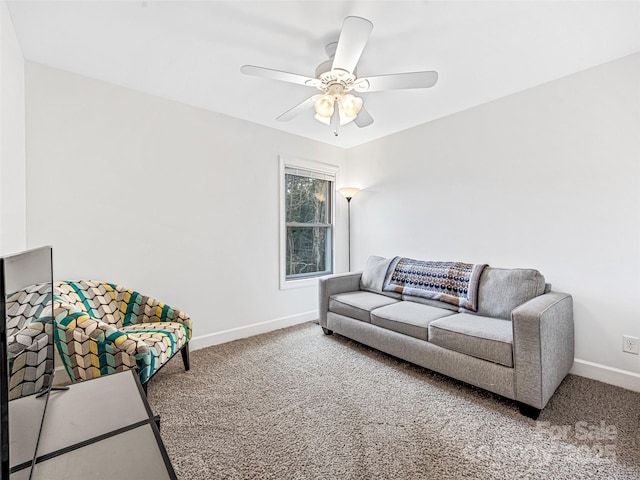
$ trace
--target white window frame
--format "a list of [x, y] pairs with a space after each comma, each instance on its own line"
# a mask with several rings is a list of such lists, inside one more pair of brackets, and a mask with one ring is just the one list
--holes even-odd
[[331, 271], [335, 273], [335, 267], [336, 263], [335, 258], [336, 247], [335, 242], [336, 237], [335, 232], [335, 209], [339, 167], [331, 164], [284, 155], [279, 155], [279, 198], [280, 206], [279, 217], [280, 227], [280, 290], [296, 288], [313, 287], [317, 287], [320, 275], [313, 277], [287, 280], [286, 275], [286, 246], [287, 242], [286, 223], [286, 216], [285, 172], [287, 167], [310, 171], [335, 177], [332, 183], [331, 193], [332, 199], [330, 210], [331, 238], [332, 253], [331, 251]]

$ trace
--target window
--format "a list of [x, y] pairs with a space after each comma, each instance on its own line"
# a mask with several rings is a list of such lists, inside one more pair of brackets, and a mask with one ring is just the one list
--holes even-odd
[[333, 211], [334, 189], [337, 168], [329, 165], [299, 160], [287, 161], [281, 158], [281, 198], [283, 217], [281, 248], [282, 262], [281, 287], [305, 286], [313, 283], [306, 280], [333, 273]]

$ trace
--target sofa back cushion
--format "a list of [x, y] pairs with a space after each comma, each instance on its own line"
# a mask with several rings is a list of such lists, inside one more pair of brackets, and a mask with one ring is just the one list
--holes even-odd
[[442, 308], [496, 318], [510, 320], [511, 311], [515, 308], [529, 300], [544, 293], [546, 288], [551, 288], [545, 282], [544, 276], [535, 269], [510, 269], [485, 267], [479, 281], [478, 296], [478, 311], [474, 312], [449, 304], [435, 300], [423, 299], [418, 297], [383, 291], [383, 287], [385, 276], [393, 258], [386, 258], [378, 256], [370, 256], [363, 271], [360, 283], [360, 289], [388, 296], [394, 298], [421, 303]]
[[507, 269], [486, 267], [480, 279], [478, 297], [478, 315], [486, 316], [495, 318], [510, 319], [511, 311], [515, 308], [529, 300], [545, 293], [545, 279], [541, 273], [533, 269]]
[[386, 258], [378, 256], [370, 256], [367, 261], [366, 265], [362, 274], [360, 284], [360, 289], [384, 295], [389, 297], [399, 299], [403, 296], [394, 292], [387, 292], [383, 291], [383, 285], [386, 274], [390, 264], [394, 258]]

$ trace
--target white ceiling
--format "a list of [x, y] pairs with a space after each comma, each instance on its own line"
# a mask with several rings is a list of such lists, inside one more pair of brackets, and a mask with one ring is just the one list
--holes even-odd
[[[95, 1], [7, 1], [25, 59], [246, 120], [338, 146], [348, 148], [640, 51], [640, 2], [636, 1], [363, 1]], [[241, 65], [250, 64], [312, 76], [317, 65], [326, 59], [325, 44], [337, 40], [344, 16], [359, 15], [372, 21], [374, 28], [357, 68], [359, 77], [409, 71], [438, 70], [439, 81], [432, 89], [392, 91], [363, 94], [365, 106], [376, 122], [361, 129], [352, 124], [342, 127], [339, 137], [334, 137], [330, 128], [313, 119], [312, 110], [288, 122], [277, 122], [274, 118], [316, 92], [313, 88], [240, 74]]]

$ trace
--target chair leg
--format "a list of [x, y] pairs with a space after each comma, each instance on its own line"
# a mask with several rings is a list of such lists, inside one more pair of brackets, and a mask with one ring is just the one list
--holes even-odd
[[148, 393], [147, 389], [148, 391], [148, 381], [144, 383], [142, 383], [142, 387], [145, 395], [146, 397]]
[[187, 343], [181, 350], [185, 371], [189, 371], [190, 369], [189, 350], [189, 346]]

